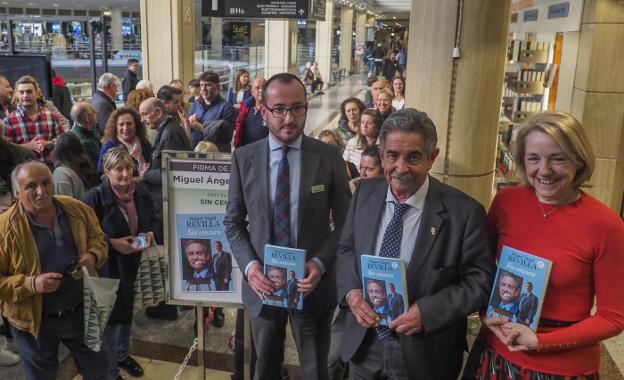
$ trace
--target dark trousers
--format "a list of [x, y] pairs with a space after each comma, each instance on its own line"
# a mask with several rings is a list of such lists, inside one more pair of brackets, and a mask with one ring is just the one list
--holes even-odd
[[334, 317], [331, 328], [331, 340], [328, 358], [328, 362], [329, 380], [344, 380], [347, 364], [342, 359], [341, 354], [343, 342], [343, 334], [346, 317], [346, 310], [339, 308], [337, 308], [334, 314]]
[[[235, 362], [235, 373], [233, 379], [239, 380], [243, 380], [244, 376], [244, 313], [245, 313], [244, 309], [237, 309], [236, 319], [235, 340], [234, 346], [235, 348], [234, 354]], [[251, 375], [253, 378], [256, 360], [256, 355], [253, 337], [251, 339]]]
[[281, 364], [283, 360], [286, 322], [290, 322], [292, 333], [297, 347], [302, 379], [311, 380], [328, 380], [327, 359], [329, 350], [331, 322], [331, 313], [321, 317], [317, 317], [306, 311], [290, 310], [276, 307], [264, 306], [259, 316], [251, 318], [252, 333], [256, 349], [257, 358], [254, 376], [254, 380], [275, 379], [281, 379]]
[[67, 346], [75, 362], [78, 371], [85, 380], [107, 380], [108, 359], [106, 353], [102, 350], [98, 352], [91, 351], [83, 342], [83, 335], [84, 325], [82, 308], [78, 307], [75, 311], [62, 318], [52, 318], [44, 316], [39, 331], [37, 339], [28, 332], [22, 331], [11, 326], [11, 330], [22, 361], [22, 367], [27, 380], [56, 380], [58, 367], [58, 353], [59, 341]]
[[382, 341], [377, 338], [373, 329], [368, 329], [367, 333], [358, 350], [349, 363], [349, 380], [410, 380], [406, 370], [403, 352], [399, 340], [395, 337], [389, 337]]

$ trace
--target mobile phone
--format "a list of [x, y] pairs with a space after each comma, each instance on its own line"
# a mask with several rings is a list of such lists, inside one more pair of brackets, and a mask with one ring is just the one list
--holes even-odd
[[136, 249], [144, 249], [148, 247], [147, 240], [146, 236], [142, 234], [133, 238], [131, 245]]

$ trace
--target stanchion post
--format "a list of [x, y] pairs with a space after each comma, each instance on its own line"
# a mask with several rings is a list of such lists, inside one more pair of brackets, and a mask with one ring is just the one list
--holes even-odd
[[248, 312], [244, 310], [244, 340], [243, 344], [244, 344], [243, 348], [244, 352], [244, 380], [251, 380], [251, 348], [252, 350], [251, 344], [252, 340], [251, 339], [251, 332], [250, 317]]
[[196, 313], [198, 345], [197, 354], [198, 352], [198, 367], [199, 375], [197, 378], [200, 380], [206, 380], [205, 373], [206, 366], [205, 365], [205, 342], [204, 337], [203, 310], [203, 306], [196, 306]]

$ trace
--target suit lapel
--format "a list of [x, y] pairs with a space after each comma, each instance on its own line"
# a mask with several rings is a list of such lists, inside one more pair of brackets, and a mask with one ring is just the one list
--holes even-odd
[[[420, 225], [416, 242], [407, 271], [412, 274], [416, 273], [425, 262], [431, 250], [433, 244], [440, 232], [444, 221], [440, 214], [444, 212], [445, 208], [439, 196], [438, 181], [430, 176], [430, 185], [426, 199], [421, 219]], [[407, 278], [413, 279], [412, 275]]]
[[[303, 224], [304, 216], [308, 201], [310, 197], [311, 189], [317, 176], [317, 172], [320, 161], [320, 155], [316, 151], [312, 149], [307, 140], [309, 138], [303, 135], [301, 147], [301, 161], [300, 180], [297, 227], [297, 241], [300, 241], [300, 235]], [[325, 189], [325, 191], [329, 191], [331, 189]]]
[[383, 211], [386, 206], [386, 198], [388, 189], [388, 185], [386, 181], [381, 181], [369, 197], [370, 199], [363, 200], [361, 204], [379, 205], [375, 207], [366, 207], [367, 212], [364, 217], [359, 219], [356, 223], [362, 223], [361, 230], [366, 231], [372, 228], [369, 232], [363, 236], [362, 247], [369, 250], [361, 253], [378, 256], [379, 252], [376, 252], [376, 238], [382, 239], [384, 231], [381, 232], [381, 236], [377, 237], [382, 214]]

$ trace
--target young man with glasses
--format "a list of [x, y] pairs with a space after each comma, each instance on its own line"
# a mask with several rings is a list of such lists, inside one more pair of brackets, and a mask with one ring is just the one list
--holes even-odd
[[[305, 87], [296, 76], [283, 72], [270, 78], [264, 87], [261, 112], [269, 130], [269, 137], [234, 150], [232, 160], [228, 201], [225, 219], [226, 233], [233, 254], [244, 275], [243, 296], [246, 311], [251, 314], [252, 332], [257, 356], [254, 379], [280, 379], [284, 349], [285, 327], [289, 319], [298, 349], [302, 379], [327, 379], [327, 357], [329, 348], [331, 316], [336, 304], [336, 288], [332, 268], [336, 258], [337, 243], [346, 215], [349, 193], [343, 161], [337, 148], [303, 135], [308, 107]], [[262, 304], [261, 294], [274, 291], [273, 283], [263, 273], [263, 252], [266, 243], [307, 250], [306, 276], [298, 280], [297, 290], [305, 295], [302, 310], [291, 310]], [[330, 210], [336, 227], [330, 229]]]

